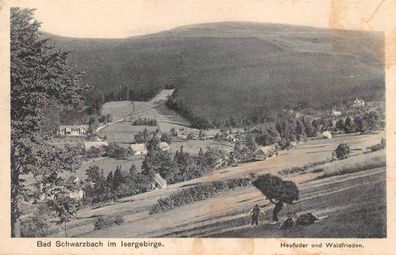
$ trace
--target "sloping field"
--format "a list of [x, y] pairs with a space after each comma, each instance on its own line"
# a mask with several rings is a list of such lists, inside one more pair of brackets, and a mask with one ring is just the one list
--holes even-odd
[[[193, 128], [191, 128], [189, 122], [182, 117], [177, 113], [169, 109], [165, 106], [165, 102], [168, 96], [172, 94], [174, 90], [163, 90], [159, 93], [148, 102], [134, 102], [135, 106], [135, 111], [132, 111], [131, 101], [110, 102], [106, 103], [103, 107], [102, 115], [108, 113], [115, 117], [115, 122], [99, 130], [101, 134], [106, 136], [108, 141], [123, 144], [128, 144], [134, 142], [134, 135], [142, 131], [146, 128], [150, 131], [155, 131], [158, 127], [163, 132], [169, 132], [173, 127], [178, 134], [193, 134], [198, 135], [200, 130]], [[185, 151], [187, 152], [196, 154], [201, 148], [204, 150], [209, 146], [220, 147], [226, 151], [232, 150], [233, 144], [226, 142], [219, 142], [211, 140], [202, 141], [194, 140], [190, 140], [187, 142], [175, 142], [170, 145], [170, 151], [176, 151], [183, 145]], [[157, 126], [136, 126], [132, 125], [133, 121], [138, 117], [142, 118], [155, 119], [157, 122]], [[212, 134], [218, 132], [218, 130], [212, 130], [204, 132], [207, 134]], [[126, 121], [122, 120], [126, 117]]]
[[[372, 134], [374, 135], [346, 136], [329, 140], [310, 141], [296, 149], [282, 152], [279, 157], [263, 161], [245, 164], [233, 168], [221, 169], [208, 176], [169, 186], [167, 190], [158, 190], [122, 199], [112, 205], [93, 210], [85, 209], [79, 212], [78, 219], [71, 222], [69, 227], [71, 236], [100, 237], [141, 237], [170, 235], [193, 236], [213, 235], [224, 232], [224, 236], [238, 236], [244, 233], [234, 232], [240, 228], [245, 229], [248, 219], [247, 213], [255, 203], [266, 204], [264, 197], [253, 187], [238, 190], [210, 199], [196, 203], [174, 210], [150, 216], [148, 212], [160, 197], [164, 197], [183, 188], [199, 183], [221, 180], [239, 176], [244, 176], [250, 173], [275, 173], [279, 170], [296, 166], [301, 166], [328, 158], [331, 152], [340, 141], [348, 142], [353, 150], [354, 155], [362, 154], [365, 148], [378, 143], [385, 134]], [[369, 206], [367, 210], [378, 211], [377, 216], [382, 214], [381, 208], [373, 207], [377, 204], [369, 202], [377, 200], [381, 202], [381, 187], [385, 187], [384, 169], [374, 169], [367, 172], [361, 172], [348, 175], [338, 176], [301, 184], [303, 195], [301, 206], [302, 211], [311, 210], [319, 215], [328, 214], [342, 216], [343, 206], [348, 204], [355, 199], [352, 195], [368, 195], [372, 193], [365, 194], [362, 190], [377, 189], [371, 194], [378, 194], [378, 197], [368, 197], [365, 204], [364, 199], [357, 198], [356, 204], [351, 203], [351, 213], [355, 212], [359, 202]], [[120, 226], [98, 231], [93, 231], [93, 223], [98, 215], [111, 215], [120, 214], [124, 216], [126, 222]], [[323, 201], [314, 207], [316, 199], [321, 199], [315, 195], [323, 194]], [[201, 224], [205, 225], [209, 224], [209, 232], [202, 228]], [[338, 191], [342, 193], [333, 196], [329, 191]], [[336, 185], [332, 185], [333, 181], [342, 181]], [[347, 199], [339, 200], [344, 196], [344, 192], [350, 192], [345, 194]], [[375, 181], [371, 180], [369, 176], [374, 176]], [[345, 231], [338, 235], [346, 235]], [[349, 191], [342, 189], [349, 187]], [[287, 210], [283, 210], [282, 217]], [[61, 237], [63, 232], [58, 232]], [[342, 182], [346, 181], [341, 187]], [[370, 186], [372, 182], [374, 187]], [[332, 202], [335, 206], [333, 209]]]

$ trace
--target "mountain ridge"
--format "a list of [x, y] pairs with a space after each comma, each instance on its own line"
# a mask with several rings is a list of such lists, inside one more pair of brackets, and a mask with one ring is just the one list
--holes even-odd
[[96, 39], [66, 38], [48, 35], [53, 46], [72, 51], [70, 60], [78, 69], [86, 73], [84, 81], [92, 85], [109, 100], [117, 100], [116, 94], [131, 93], [132, 98], [146, 100], [154, 95], [162, 88], [171, 86], [177, 89], [176, 99], [180, 107], [195, 115], [202, 116], [208, 120], [227, 119], [231, 116], [251, 118], [274, 109], [282, 109], [284, 105], [294, 106], [298, 101], [305, 101], [314, 107], [329, 107], [354, 97], [361, 97], [367, 100], [384, 97], [383, 33], [375, 32], [314, 28], [289, 25], [252, 23], [248, 22], [219, 22], [184, 26], [148, 35], [118, 39]]

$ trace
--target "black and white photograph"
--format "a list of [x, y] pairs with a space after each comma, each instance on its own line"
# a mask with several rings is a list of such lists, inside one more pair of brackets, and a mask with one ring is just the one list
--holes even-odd
[[[95, 4], [68, 5], [66, 1], [34, 5], [34, 1], [9, 7], [10, 65], [10, 170], [10, 227], [9, 238], [123, 238], [278, 238], [386, 239], [388, 235], [386, 145], [385, 33], [369, 27], [343, 27], [321, 17], [319, 8], [316, 24], [304, 12], [305, 1], [300, 1], [299, 14], [276, 11], [294, 1], [275, 2], [271, 17], [255, 6], [248, 10], [228, 7], [226, 1], [208, 1], [198, 6], [177, 1], [166, 10], [161, 10], [164, 1], [99, 1]], [[381, 11], [381, 4], [368, 5], [366, 18], [375, 20], [374, 12]], [[325, 1], [313, 1], [306, 13], [314, 13]], [[255, 3], [259, 6], [269, 6], [269, 2]]]

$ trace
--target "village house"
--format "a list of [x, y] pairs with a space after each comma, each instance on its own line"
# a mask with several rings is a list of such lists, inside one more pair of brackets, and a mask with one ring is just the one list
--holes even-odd
[[330, 113], [331, 116], [334, 117], [338, 117], [342, 115], [342, 112], [340, 111], [332, 110]]
[[168, 143], [164, 142], [160, 142], [159, 144], [159, 148], [163, 151], [169, 151], [170, 147], [169, 147]]
[[58, 135], [63, 136], [84, 136], [87, 132], [89, 128], [89, 126], [87, 125], [61, 125], [60, 127], [59, 125]]
[[73, 190], [68, 193], [68, 196], [73, 199], [79, 200], [83, 200], [85, 196], [85, 192], [83, 186], [83, 182], [77, 177], [71, 176], [68, 180], [70, 186], [74, 186]]
[[274, 145], [266, 146], [262, 146], [258, 148], [254, 154], [254, 159], [257, 160], [264, 160], [270, 157], [275, 157], [278, 155], [278, 151], [277, 146], [273, 144]]
[[323, 133], [322, 131], [321, 138], [324, 139], [331, 139], [332, 137], [332, 133], [329, 131], [324, 131]]
[[365, 101], [361, 99], [357, 98], [356, 98], [351, 106], [353, 108], [360, 108], [365, 106]]
[[152, 182], [150, 186], [151, 189], [166, 189], [167, 185], [167, 183], [166, 179], [162, 178], [160, 174], [156, 173], [153, 178]]
[[134, 155], [138, 156], [141, 155], [146, 155], [147, 153], [147, 149], [145, 144], [143, 143], [139, 143], [141, 144], [131, 144], [130, 147], [132, 150]]

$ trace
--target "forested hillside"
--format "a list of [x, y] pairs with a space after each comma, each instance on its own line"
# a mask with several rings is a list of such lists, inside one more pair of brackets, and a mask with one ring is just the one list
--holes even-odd
[[328, 108], [356, 97], [368, 100], [384, 98], [383, 35], [379, 33], [322, 29], [307, 27], [251, 23], [215, 23], [182, 27], [151, 35], [121, 39], [93, 39], [67, 38], [44, 34], [57, 47], [72, 50], [71, 61], [77, 68], [85, 73], [85, 81], [96, 89], [90, 96], [108, 101], [129, 99], [146, 100], [165, 87], [176, 87], [175, 95], [170, 105], [191, 119], [196, 118], [209, 122], [233, 119], [259, 119], [287, 107], [293, 108], [298, 104], [315, 108]]

